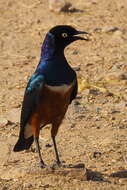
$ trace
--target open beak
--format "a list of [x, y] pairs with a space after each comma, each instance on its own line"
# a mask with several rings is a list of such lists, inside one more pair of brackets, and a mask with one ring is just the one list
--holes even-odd
[[75, 35], [73, 37], [74, 40], [84, 40], [89, 41], [89, 38], [85, 37], [87, 38], [79, 36], [76, 35], [83, 34], [90, 35], [92, 34], [82, 31], [76, 31]]

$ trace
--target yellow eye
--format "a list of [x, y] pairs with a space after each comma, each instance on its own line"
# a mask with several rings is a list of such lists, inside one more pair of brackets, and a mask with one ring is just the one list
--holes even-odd
[[65, 38], [69, 35], [66, 33], [62, 33], [62, 37]]

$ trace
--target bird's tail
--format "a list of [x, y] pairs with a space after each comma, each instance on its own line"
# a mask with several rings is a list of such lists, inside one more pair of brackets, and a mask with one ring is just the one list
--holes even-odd
[[33, 136], [30, 137], [26, 139], [22, 137], [21, 139], [21, 136], [15, 145], [13, 151], [15, 152], [22, 151], [28, 149], [29, 149], [33, 142]]

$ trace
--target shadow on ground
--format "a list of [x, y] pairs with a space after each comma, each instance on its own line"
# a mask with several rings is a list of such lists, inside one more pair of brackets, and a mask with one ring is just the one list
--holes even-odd
[[112, 177], [116, 177], [123, 178], [127, 178], [127, 170], [123, 170], [115, 172], [114, 172], [109, 176]]

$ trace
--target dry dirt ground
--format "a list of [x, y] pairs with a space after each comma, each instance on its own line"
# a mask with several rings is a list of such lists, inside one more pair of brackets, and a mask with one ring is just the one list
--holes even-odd
[[[127, 1], [125, 0], [71, 0], [76, 11], [64, 13], [58, 13], [50, 12], [48, 8], [48, 4], [46, 0], [19, 0], [0, 0], [0, 190], [40, 190], [42, 189], [59, 190], [63, 189], [68, 190], [127, 190]], [[77, 98], [70, 107], [57, 136], [57, 142], [61, 159], [64, 165], [71, 165], [73, 168], [63, 168], [52, 170], [39, 169], [37, 165], [37, 157], [36, 153], [28, 152], [13, 153], [12, 149], [18, 137], [21, 104], [25, 87], [28, 80], [38, 63], [40, 55], [40, 48], [46, 32], [52, 27], [58, 24], [70, 24], [78, 29], [86, 31], [92, 34], [89, 42], [83, 41], [78, 41], [69, 46], [65, 52], [68, 60], [72, 66], [76, 68], [79, 82], [79, 92]], [[49, 165], [53, 163], [55, 157], [50, 134], [50, 126], [47, 126], [41, 133], [40, 142], [44, 160]], [[83, 167], [84, 163], [87, 171]]]

